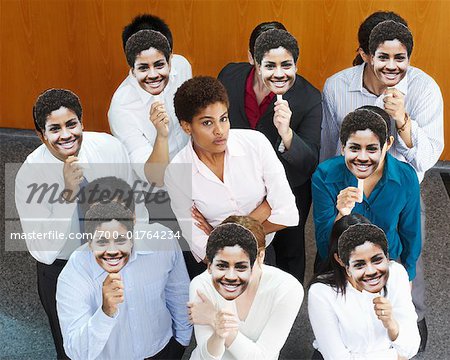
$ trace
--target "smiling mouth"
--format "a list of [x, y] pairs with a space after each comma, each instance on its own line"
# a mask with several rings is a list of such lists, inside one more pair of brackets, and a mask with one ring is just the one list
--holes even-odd
[[119, 265], [124, 258], [124, 256], [120, 256], [118, 257], [103, 257], [102, 260], [107, 264], [112, 267], [115, 267]]
[[58, 142], [58, 146], [63, 148], [64, 149], [68, 150], [72, 148], [76, 142], [77, 139], [72, 139], [74, 140], [62, 142]]
[[228, 283], [220, 282], [221, 286], [228, 292], [234, 292], [242, 285], [239, 283], [234, 283], [232, 284]]
[[288, 82], [287, 78], [286, 80], [276, 80], [278, 81], [271, 80], [272, 85], [276, 87], [277, 88], [283, 88]]
[[146, 81], [145, 84], [152, 88], [156, 88], [160, 87], [164, 80], [165, 79], [159, 79], [161, 80], [153, 81], [155, 80], [150, 81]]
[[358, 171], [363, 172], [369, 171], [368, 170], [371, 166], [371, 164], [366, 164], [354, 163], [354, 165]]
[[383, 72], [383, 74], [387, 79], [392, 80], [396, 79], [400, 74], [398, 73], [389, 73]]
[[369, 279], [363, 279], [362, 281], [366, 284], [370, 286], [375, 286], [379, 284], [383, 275], [378, 275], [380, 276], [373, 277]]

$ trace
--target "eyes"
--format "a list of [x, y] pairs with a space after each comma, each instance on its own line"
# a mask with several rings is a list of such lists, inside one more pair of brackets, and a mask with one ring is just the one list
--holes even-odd
[[[167, 64], [167, 62], [166, 61], [161, 59], [152, 64], [154, 68], [159, 70], [165, 68]], [[148, 71], [150, 67], [149, 64], [145, 63], [141, 63], [136, 66], [136, 69], [140, 72], [144, 72]]]
[[[403, 62], [408, 60], [407, 56], [402, 54], [397, 54], [399, 55], [394, 55], [394, 60], [397, 62]], [[376, 56], [377, 59], [384, 62], [384, 61], [388, 61], [390, 59], [389, 55], [385, 54], [380, 54]]]
[[[76, 128], [79, 122], [77, 121], [79, 120], [71, 120], [67, 122], [65, 126], [67, 128], [72, 129]], [[52, 133], [56, 133], [60, 131], [61, 130], [61, 126], [57, 125], [50, 125], [48, 129], [48, 131]]]
[[[380, 147], [375, 145], [370, 145], [366, 147], [366, 151], [370, 153], [376, 153], [380, 151]], [[356, 153], [360, 151], [361, 151], [361, 147], [357, 145], [351, 145], [347, 147], [352, 153]]]
[[[358, 270], [363, 269], [365, 266], [366, 268], [366, 262], [362, 261], [358, 261], [353, 264], [352, 267]], [[377, 256], [371, 259], [371, 263], [374, 265], [378, 265], [382, 263], [384, 259], [382, 256]]]
[[[250, 267], [246, 264], [243, 264], [239, 263], [234, 266], [234, 269], [239, 272], [244, 272], [248, 270], [249, 268]], [[214, 266], [219, 270], [224, 271], [228, 269], [230, 267], [228, 263], [218, 263]]]
[[[207, 126], [211, 126], [213, 125], [213, 121], [211, 120], [204, 120], [201, 124], [204, 126], [209, 127]], [[228, 122], [229, 121], [228, 116], [222, 116], [219, 120], [219, 122], [224, 123]]]
[[[291, 69], [294, 65], [292, 62], [288, 61], [286, 62], [282, 62], [281, 64], [281, 68], [285, 70], [287, 70]], [[272, 70], [276, 68], [277, 67], [275, 63], [267, 63], [262, 67], [267, 70]]]
[[[113, 240], [115, 245], [118, 246], [125, 245], [129, 239], [128, 238], [126, 235], [120, 235], [115, 239]], [[94, 242], [96, 248], [102, 248], [107, 246], [110, 244], [110, 240], [109, 240], [105, 238], [100, 238]]]

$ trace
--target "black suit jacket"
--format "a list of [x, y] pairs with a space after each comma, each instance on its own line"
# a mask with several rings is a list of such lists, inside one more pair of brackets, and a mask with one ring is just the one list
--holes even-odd
[[[273, 122], [275, 97], [258, 123], [256, 129], [266, 135], [276, 152], [285, 169], [288, 180], [292, 188], [301, 185], [310, 179], [318, 163], [320, 146], [322, 113], [321, 93], [305, 79], [297, 74], [294, 84], [287, 93], [283, 95], [283, 99], [287, 100], [292, 113], [290, 126], [293, 131], [293, 138], [290, 150], [280, 153], [278, 149], [281, 139]], [[252, 68], [249, 63], [230, 63], [223, 68], [218, 77], [227, 90], [230, 102], [229, 117], [232, 128], [251, 128], [245, 113], [244, 101], [246, 80]]]

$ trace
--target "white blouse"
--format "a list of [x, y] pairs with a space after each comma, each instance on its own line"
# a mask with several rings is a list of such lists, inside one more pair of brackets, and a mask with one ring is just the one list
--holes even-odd
[[[243, 359], [250, 360], [273, 360], [278, 359], [280, 350], [284, 345], [301, 306], [304, 294], [302, 286], [293, 276], [277, 268], [262, 264], [262, 274], [256, 294], [246, 319], [240, 322], [238, 334], [233, 342], [224, 352], [221, 356], [215, 357], [207, 352], [207, 342], [214, 331], [210, 325], [195, 325], [194, 328], [197, 345], [191, 355], [190, 360], [239, 360]], [[190, 287], [190, 301], [199, 301], [196, 290], [200, 290], [219, 308], [233, 309], [237, 313], [235, 301], [227, 301], [215, 290], [209, 273], [206, 271], [192, 280]]]
[[331, 286], [320, 283], [313, 284], [309, 289], [308, 302], [308, 309], [310, 321], [315, 335], [314, 347], [320, 351], [325, 360], [334, 359], [338, 360], [351, 359], [398, 359], [398, 354], [409, 359], [416, 354], [420, 343], [420, 337], [417, 325], [417, 317], [411, 298], [411, 291], [407, 273], [403, 266], [391, 260], [389, 267], [389, 278], [386, 285], [387, 291], [386, 297], [392, 305], [394, 317], [399, 326], [399, 334], [395, 341], [390, 340], [386, 329], [376, 315], [374, 308], [373, 299], [380, 295], [357, 290], [348, 282], [345, 296], [338, 294]]
[[[230, 215], [248, 215], [266, 199], [272, 210], [268, 221], [278, 225], [293, 226], [297, 225], [299, 219], [294, 197], [288, 183], [284, 169], [270, 143], [263, 134], [252, 130], [230, 129], [228, 138], [224, 164], [224, 178], [223, 182], [199, 159], [193, 148], [191, 141], [179, 152], [169, 165], [165, 174], [165, 182], [171, 201], [172, 208], [185, 238], [189, 244], [194, 257], [199, 261], [205, 258], [206, 252], [207, 235], [195, 226], [191, 214], [191, 209], [194, 204], [210, 224], [214, 227], [218, 225]], [[266, 238], [266, 245], [270, 244], [274, 234], [269, 234]]]

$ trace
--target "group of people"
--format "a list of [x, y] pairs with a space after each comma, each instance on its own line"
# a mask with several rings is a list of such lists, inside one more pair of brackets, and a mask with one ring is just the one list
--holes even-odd
[[124, 52], [130, 71], [112, 97], [108, 118], [112, 135], [83, 131], [82, 108], [78, 96], [66, 89], [49, 89], [38, 96], [32, 112], [36, 131], [43, 144], [27, 157], [16, 177], [16, 204], [24, 233], [47, 234], [55, 230], [61, 237], [27, 236], [27, 247], [37, 262], [38, 293], [50, 324], [59, 359], [180, 359], [191, 339], [193, 325], [197, 345], [190, 359], [277, 359], [288, 336], [304, 298], [305, 268], [305, 225], [312, 201], [317, 250], [312, 281], [308, 285], [308, 313], [314, 333], [314, 359], [381, 358], [406, 359], [425, 349], [427, 334], [425, 319], [423, 267], [421, 253], [425, 237], [425, 212], [419, 189], [425, 171], [434, 165], [443, 150], [443, 100], [438, 86], [430, 76], [409, 64], [414, 40], [406, 21], [395, 13], [379, 11], [369, 16], [360, 26], [358, 54], [353, 66], [328, 78], [322, 93], [297, 73], [298, 42], [279, 21], [257, 24], [250, 37], [247, 63], [228, 63], [217, 77], [193, 76], [189, 61], [173, 52], [173, 37], [166, 23], [154, 15], [140, 15], [124, 28], [122, 36]]

